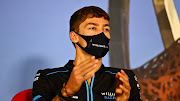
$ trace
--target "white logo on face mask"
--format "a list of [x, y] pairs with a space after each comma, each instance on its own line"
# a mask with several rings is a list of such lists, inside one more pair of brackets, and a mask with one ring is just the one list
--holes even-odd
[[93, 41], [92, 40], [91, 38], [90, 43], [92, 43], [92, 45], [93, 46], [97, 47], [108, 48], [108, 46], [99, 44], [95, 44], [91, 42]]
[[105, 48], [107, 47], [105, 45], [95, 44], [92, 43], [92, 46]]

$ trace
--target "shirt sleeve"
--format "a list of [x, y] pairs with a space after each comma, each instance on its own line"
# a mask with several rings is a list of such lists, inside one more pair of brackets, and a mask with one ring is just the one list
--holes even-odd
[[133, 71], [131, 69], [131, 74], [130, 79], [129, 83], [130, 82], [131, 89], [129, 101], [142, 101], [141, 97], [140, 88], [139, 84], [138, 83], [137, 78]]
[[[39, 70], [36, 75], [34, 79], [33, 86], [33, 91], [32, 93], [33, 101], [51, 101], [56, 95], [60, 96], [58, 97], [67, 101], [70, 99], [65, 97], [61, 94], [61, 90], [63, 86], [62, 84], [60, 87], [60, 89], [56, 90], [58, 89], [50, 85], [53, 85], [51, 81], [49, 81], [47, 76], [44, 72], [43, 70]], [[58, 92], [56, 93], [53, 91], [57, 90]]]
[[51, 101], [55, 96], [53, 92], [52, 93], [52, 89], [46, 75], [43, 70], [39, 70], [36, 75], [34, 79], [33, 86], [33, 91], [32, 93], [33, 101]]

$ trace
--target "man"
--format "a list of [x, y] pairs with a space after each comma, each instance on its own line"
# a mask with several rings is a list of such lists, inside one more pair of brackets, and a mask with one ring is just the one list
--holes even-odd
[[33, 101], [64, 101], [102, 101], [106, 100], [123, 101], [137, 101], [141, 100], [140, 97], [140, 89], [136, 80], [137, 80], [135, 75], [132, 71], [123, 69], [109, 68], [105, 68], [102, 62], [102, 57], [105, 56], [109, 49], [108, 43], [109, 45], [110, 35], [109, 16], [105, 11], [98, 7], [92, 6], [88, 6], [90, 7], [85, 7], [77, 11], [71, 16], [70, 23], [70, 38], [76, 49], [76, 56], [74, 61], [70, 60], [64, 67], [44, 70], [39, 70], [35, 78], [33, 86]]

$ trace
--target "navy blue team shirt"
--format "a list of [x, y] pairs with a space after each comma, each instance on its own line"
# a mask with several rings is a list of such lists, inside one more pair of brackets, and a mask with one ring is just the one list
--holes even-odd
[[[120, 71], [120, 69], [109, 67], [104, 67], [104, 65], [102, 65], [100, 69], [96, 72], [94, 76], [92, 77], [90, 87], [88, 87], [88, 85], [87, 81], [83, 82], [83, 83], [80, 89], [74, 96], [67, 98], [63, 97], [61, 94], [61, 90], [63, 87], [63, 83], [67, 83], [68, 80], [70, 76], [72, 70], [74, 66], [73, 64], [73, 60], [69, 60], [69, 62], [63, 67], [55, 68], [51, 69], [39, 70], [36, 75], [34, 80], [33, 87], [33, 91], [32, 93], [33, 97], [33, 101], [51, 101], [57, 94], [62, 98], [69, 101], [116, 101], [115, 93], [116, 83], [116, 79], [115, 77], [116, 73]], [[128, 76], [131, 88], [129, 101], [141, 101], [140, 90], [139, 84], [138, 84], [136, 76], [133, 72], [132, 70], [123, 69], [126, 73]]]

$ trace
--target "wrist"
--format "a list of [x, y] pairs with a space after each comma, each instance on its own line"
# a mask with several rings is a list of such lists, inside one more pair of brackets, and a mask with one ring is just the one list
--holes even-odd
[[67, 97], [69, 97], [65, 92], [63, 88], [62, 87], [61, 92], [62, 96]]
[[58, 96], [60, 101], [69, 101], [70, 99], [71, 98], [67, 95], [66, 94], [63, 88], [59, 90]]
[[61, 90], [61, 94], [65, 97], [70, 97], [74, 95], [70, 93], [69, 88], [68, 90], [65, 83], [64, 82], [63, 87]]

